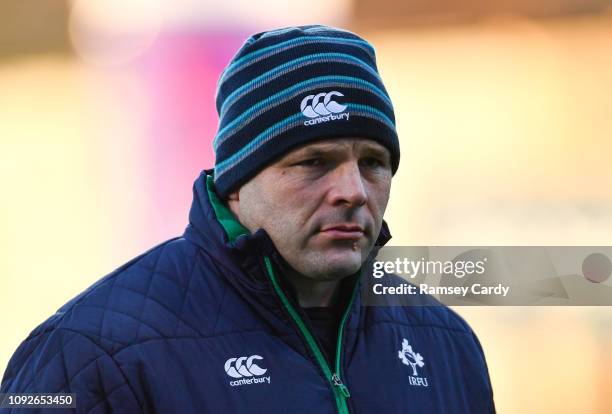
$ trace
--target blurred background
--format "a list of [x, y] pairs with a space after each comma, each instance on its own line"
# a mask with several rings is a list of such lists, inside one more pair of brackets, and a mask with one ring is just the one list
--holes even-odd
[[[612, 1], [608, 0], [436, 0], [310, 0], [306, 2], [225, 0], [73, 0], [1, 0], [0, 13], [0, 374], [18, 345], [36, 325], [93, 282], [151, 246], [183, 232], [190, 204], [192, 183], [201, 169], [213, 166], [212, 141], [217, 125], [213, 94], [220, 71], [249, 34], [283, 26], [318, 23], [340, 26], [361, 34], [376, 46], [379, 68], [395, 106], [402, 148], [402, 164], [395, 178], [386, 218], [394, 236], [391, 245], [612, 245], [612, 225]], [[455, 309], [468, 320], [479, 336], [486, 353], [499, 413], [612, 413], [612, 313], [608, 307], [579, 307], [465, 307]]]

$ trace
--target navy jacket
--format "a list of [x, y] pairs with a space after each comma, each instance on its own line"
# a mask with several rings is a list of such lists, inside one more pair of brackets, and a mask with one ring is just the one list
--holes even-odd
[[[492, 391], [484, 355], [475, 334], [459, 316], [446, 307], [367, 307], [361, 305], [361, 283], [350, 282], [351, 295], [340, 324], [336, 354], [329, 365], [292, 290], [280, 275], [280, 256], [264, 230], [249, 234], [215, 195], [209, 170], [203, 172], [194, 184], [194, 198], [184, 236], [171, 239], [128, 262], [67, 303], [31, 333], [15, 352], [3, 376], [0, 393], [51, 392], [76, 393], [76, 413], [347, 413], [494, 413]], [[377, 242], [381, 246], [391, 237], [385, 224]], [[19, 411], [0, 408], [1, 413]]]

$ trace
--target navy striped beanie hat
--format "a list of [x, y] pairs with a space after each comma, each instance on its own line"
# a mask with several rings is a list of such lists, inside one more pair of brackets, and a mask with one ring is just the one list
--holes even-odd
[[216, 98], [216, 106], [219, 116], [219, 128], [213, 143], [216, 156], [214, 171], [215, 186], [220, 196], [224, 197], [254, 176], [263, 168], [291, 150], [305, 144], [321, 139], [348, 137], [373, 139], [390, 150], [393, 174], [398, 168], [400, 153], [392, 103], [377, 70], [374, 48], [366, 41], [351, 32], [321, 25], [311, 25], [268, 31], [251, 36], [238, 51], [219, 79]]

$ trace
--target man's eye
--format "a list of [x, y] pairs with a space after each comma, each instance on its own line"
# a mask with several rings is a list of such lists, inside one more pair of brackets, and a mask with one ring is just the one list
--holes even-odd
[[373, 157], [367, 157], [362, 160], [362, 164], [368, 167], [375, 168], [381, 167], [385, 165], [385, 163], [381, 160], [377, 158]]
[[308, 159], [302, 160], [296, 163], [296, 165], [311, 167], [321, 166], [324, 164], [324, 160], [321, 158], [310, 158]]

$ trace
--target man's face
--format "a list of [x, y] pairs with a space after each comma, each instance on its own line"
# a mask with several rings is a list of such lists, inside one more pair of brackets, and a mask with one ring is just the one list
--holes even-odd
[[352, 138], [319, 141], [296, 149], [262, 171], [230, 196], [229, 205], [243, 225], [253, 232], [261, 228], [265, 229], [283, 258], [297, 271], [307, 277], [319, 280], [333, 280], [355, 273], [365, 261], [373, 246], [381, 229], [383, 216], [389, 197], [392, 173], [389, 150], [372, 140]]

